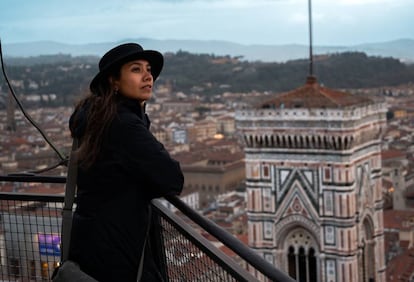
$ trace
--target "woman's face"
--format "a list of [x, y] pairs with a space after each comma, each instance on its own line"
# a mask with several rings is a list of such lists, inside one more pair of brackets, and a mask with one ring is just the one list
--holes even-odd
[[152, 95], [153, 79], [151, 72], [151, 67], [146, 60], [139, 59], [125, 63], [120, 70], [120, 75], [119, 79], [114, 79], [113, 84], [114, 88], [118, 90], [119, 94], [129, 98], [136, 99], [141, 103], [151, 98]]

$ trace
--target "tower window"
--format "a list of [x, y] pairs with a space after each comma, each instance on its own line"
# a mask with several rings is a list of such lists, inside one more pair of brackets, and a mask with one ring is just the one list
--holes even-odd
[[263, 165], [263, 177], [268, 178], [270, 175], [269, 170], [269, 166], [267, 165]]
[[325, 168], [324, 173], [324, 179], [328, 181], [332, 180], [331, 179], [331, 168]]
[[296, 256], [294, 252], [294, 248], [291, 246], [290, 248], [289, 246], [288, 257], [288, 270], [289, 276], [295, 279], [296, 279]]
[[288, 246], [287, 251], [288, 274], [297, 281], [310, 282], [316, 282], [318, 277], [317, 263], [316, 256], [315, 242], [312, 236], [305, 230], [301, 229], [297, 229], [290, 234], [287, 238], [286, 246]]
[[289, 246], [287, 257], [288, 261], [288, 272], [289, 276], [298, 281], [309, 282], [317, 282], [317, 263], [315, 251], [312, 247], [307, 251], [305, 251], [305, 248], [301, 246], [297, 252], [293, 246]]

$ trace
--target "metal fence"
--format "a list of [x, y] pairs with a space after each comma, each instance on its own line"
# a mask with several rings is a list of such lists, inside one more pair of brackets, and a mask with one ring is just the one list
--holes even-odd
[[155, 238], [161, 240], [160, 242], [151, 242], [156, 245], [155, 249], [161, 252], [157, 257], [162, 258], [158, 263], [160, 269], [164, 269], [165, 277], [167, 281], [258, 281], [240, 265], [219, 250], [192, 228], [182, 219], [164, 207], [160, 201], [154, 200], [153, 205], [156, 215], [152, 218], [157, 222], [152, 225], [157, 227], [153, 231], [151, 238]]
[[0, 281], [49, 281], [51, 274], [60, 261], [60, 246], [61, 212], [63, 196], [32, 195], [11, 193], [0, 193], [0, 200], [1, 221], [0, 230]]
[[[161, 200], [153, 200], [153, 205], [151, 237], [150, 243], [160, 270], [166, 281], [294, 281], [269, 263], [233, 236], [186, 205], [176, 197], [170, 197], [166, 199], [180, 211], [180, 216], [170, 211]], [[40, 195], [17, 193], [0, 193], [0, 281], [49, 281], [54, 268], [59, 264], [60, 256], [61, 211], [64, 199], [63, 195]], [[231, 258], [222, 252], [196, 230], [193, 225], [198, 226], [220, 241], [236, 254], [237, 258]], [[64, 179], [55, 177], [51, 179], [37, 179], [41, 182], [63, 183]], [[0, 176], [0, 181], [30, 181], [27, 179], [21, 180], [13, 178]]]

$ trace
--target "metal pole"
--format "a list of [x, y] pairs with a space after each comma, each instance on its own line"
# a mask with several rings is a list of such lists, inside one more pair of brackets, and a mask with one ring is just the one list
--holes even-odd
[[309, 22], [309, 76], [313, 76], [313, 62], [312, 39], [312, 13], [311, 4], [311, 0], [308, 0], [308, 10], [309, 16], [308, 14]]

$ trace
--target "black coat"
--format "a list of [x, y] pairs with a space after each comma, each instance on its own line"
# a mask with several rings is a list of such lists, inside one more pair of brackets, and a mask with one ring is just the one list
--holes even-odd
[[[123, 98], [118, 105], [117, 115], [111, 123], [104, 138], [99, 158], [92, 167], [85, 171], [78, 169], [78, 204], [74, 215], [69, 258], [77, 262], [83, 270], [100, 281], [136, 281], [137, 272], [148, 225], [148, 210], [150, 206], [150, 200], [159, 197], [181, 193], [184, 179], [178, 162], [171, 158], [163, 146], [149, 131], [149, 119], [137, 101]], [[82, 109], [73, 114], [70, 122], [76, 122], [77, 127], [73, 134], [81, 140], [86, 122], [86, 109]], [[146, 254], [145, 259], [145, 270], [142, 281], [151, 281], [144, 276], [152, 273], [151, 266], [151, 254]]]

